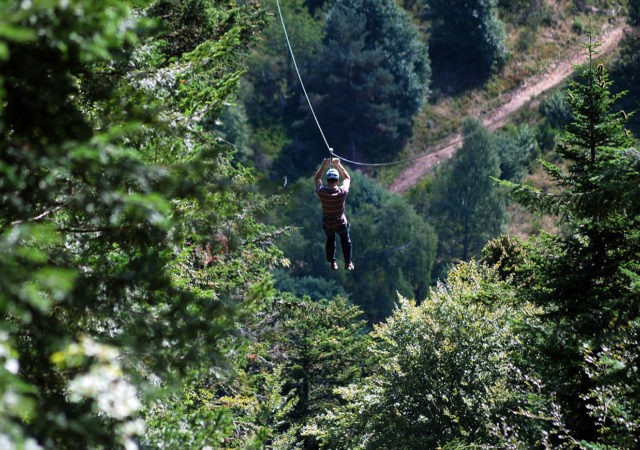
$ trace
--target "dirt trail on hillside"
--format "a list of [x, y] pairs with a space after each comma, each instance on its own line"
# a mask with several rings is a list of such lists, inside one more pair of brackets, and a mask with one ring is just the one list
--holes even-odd
[[[566, 79], [573, 73], [575, 65], [587, 62], [586, 50], [582, 49], [568, 59], [556, 64], [539, 79], [525, 81], [524, 85], [508, 95], [506, 102], [492, 112], [489, 116], [482, 119], [484, 126], [493, 131], [507, 124], [512, 115], [530, 101], [546, 91], [558, 85]], [[433, 152], [412, 162], [409, 166], [402, 170], [398, 176], [390, 186], [389, 190], [396, 193], [404, 192], [417, 182], [437, 164], [451, 157], [455, 151], [462, 145], [462, 138], [460, 133], [435, 144]], [[625, 26], [621, 25], [611, 29], [594, 41], [602, 43], [597, 49], [599, 55], [607, 54], [616, 48], [624, 35]]]

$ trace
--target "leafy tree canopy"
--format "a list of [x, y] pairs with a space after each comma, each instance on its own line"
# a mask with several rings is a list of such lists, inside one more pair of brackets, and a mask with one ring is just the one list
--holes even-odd
[[[242, 6], [190, 1], [191, 11], [211, 26], [214, 9], [227, 25], [208, 29], [190, 38], [189, 47], [176, 47], [166, 60], [166, 43], [149, 35], [154, 23], [119, 0], [99, 1], [1, 3], [0, 68], [2, 75], [0, 130], [0, 293], [2, 358], [10, 362], [0, 374], [3, 397], [0, 415], [4, 435], [12, 445], [51, 448], [111, 448], [134, 445], [134, 435], [141, 433], [139, 413], [155, 388], [148, 379], [167, 386], [181, 375], [224, 371], [237, 323], [271, 292], [266, 267], [277, 262], [280, 253], [266, 244], [271, 232], [256, 220], [270, 202], [248, 190], [252, 177], [245, 169], [231, 165], [228, 147], [218, 145], [203, 129], [207, 119], [216, 116], [238, 87], [243, 52], [249, 43], [247, 28], [261, 26], [262, 16], [250, 5]], [[175, 28], [170, 36], [180, 42], [187, 29]]]
[[498, 281], [491, 269], [472, 263], [459, 265], [451, 271], [446, 285], [439, 286], [419, 307], [414, 302], [401, 298], [391, 317], [375, 327], [372, 351], [379, 356], [372, 375], [338, 391], [345, 401], [344, 405], [318, 417], [315, 426], [307, 428], [307, 432], [317, 436], [326, 447], [359, 449], [370, 448], [403, 449], [446, 448], [497, 445], [504, 439], [501, 420], [513, 423], [513, 418], [505, 418], [517, 403], [518, 372], [511, 359], [525, 344], [514, 330], [514, 325], [525, 318], [525, 309], [518, 310], [509, 305], [514, 293], [507, 284]]

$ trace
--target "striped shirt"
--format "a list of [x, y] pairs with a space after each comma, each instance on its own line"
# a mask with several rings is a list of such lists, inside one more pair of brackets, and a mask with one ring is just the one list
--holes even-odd
[[343, 225], [347, 223], [347, 220], [345, 214], [345, 203], [348, 190], [338, 186], [331, 188], [321, 185], [316, 191], [322, 206], [323, 214], [323, 224], [328, 225]]

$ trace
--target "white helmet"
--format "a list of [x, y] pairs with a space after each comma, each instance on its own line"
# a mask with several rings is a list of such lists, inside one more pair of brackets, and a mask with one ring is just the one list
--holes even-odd
[[327, 180], [338, 180], [339, 178], [339, 172], [335, 169], [331, 168], [326, 172], [326, 176]]

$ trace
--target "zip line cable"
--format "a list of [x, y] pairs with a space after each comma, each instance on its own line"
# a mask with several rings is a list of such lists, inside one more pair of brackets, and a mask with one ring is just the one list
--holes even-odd
[[[306, 89], [299, 69], [295, 57], [291, 43], [288, 34], [280, 5], [279, 0], [276, 0], [277, 8], [284, 35], [289, 52], [303, 92], [312, 115], [330, 155], [341, 160], [354, 165], [378, 167], [398, 164], [415, 161], [425, 157], [433, 153], [424, 153], [415, 157], [397, 160], [389, 162], [375, 163], [369, 163], [353, 161], [338, 155], [334, 152], [332, 147], [330, 146], [317, 117]], [[464, 140], [460, 138], [448, 143], [448, 145], [454, 145]]]
[[304, 94], [314, 119], [322, 137], [327, 148], [330, 154], [333, 154], [333, 150], [330, 146], [327, 140], [320, 124], [318, 120], [308, 95], [301, 76], [288, 35], [283, 16], [279, 2], [279, 0], [276, 0], [276, 3], [285, 38], [292, 60], [295, 69], [302, 88]]
[[[363, 162], [353, 161], [333, 153], [332, 154], [337, 158], [348, 163], [355, 165], [377, 167], [393, 165], [412, 162], [429, 156], [435, 154], [435, 152], [427, 152], [414, 157], [406, 158], [392, 161], [388, 162], [372, 163], [367, 163]], [[459, 138], [446, 143], [445, 147], [451, 146], [463, 142], [464, 138]], [[464, 137], [468, 137], [476, 133], [474, 132]]]

